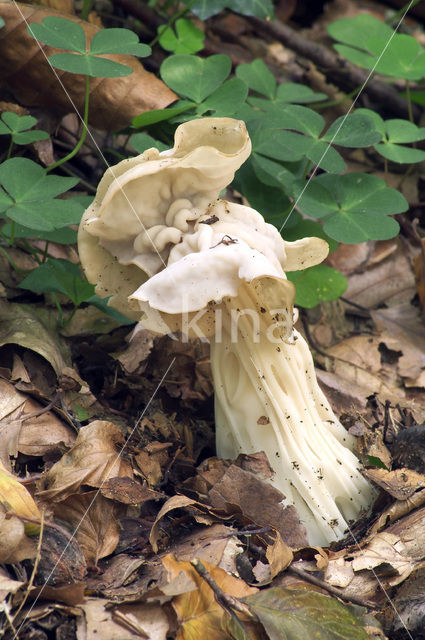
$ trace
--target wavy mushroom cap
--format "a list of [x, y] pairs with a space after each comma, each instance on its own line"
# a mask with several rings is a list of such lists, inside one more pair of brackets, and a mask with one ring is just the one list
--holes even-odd
[[[317, 238], [307, 238], [291, 243], [285, 242], [276, 228], [266, 223], [261, 215], [249, 207], [219, 200], [218, 195], [233, 179], [235, 172], [250, 154], [251, 144], [244, 123], [228, 118], [204, 118], [181, 124], [176, 131], [174, 148], [161, 153], [153, 149], [108, 169], [100, 182], [95, 200], [84, 214], [79, 232], [80, 257], [88, 279], [96, 284], [96, 292], [101, 296], [112, 296], [110, 304], [137, 321], [145, 313], [143, 323], [160, 334], [181, 328], [181, 314], [193, 314], [203, 308], [211, 309], [225, 298], [237, 296], [242, 283], [257, 282], [252, 291], [267, 290], [271, 300], [280, 299], [287, 316], [285, 323], [292, 327], [293, 286], [286, 281], [285, 271], [305, 268], [320, 262], [327, 256], [327, 243]], [[215, 325], [207, 313], [204, 330], [209, 336]], [[260, 306], [271, 309], [270, 300], [257, 300]], [[267, 287], [258, 285], [258, 278], [269, 278]]]

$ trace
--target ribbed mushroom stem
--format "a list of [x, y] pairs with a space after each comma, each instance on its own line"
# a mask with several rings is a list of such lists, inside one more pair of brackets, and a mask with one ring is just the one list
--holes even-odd
[[312, 357], [304, 338], [296, 332], [295, 344], [288, 344], [278, 338], [278, 331], [271, 332], [270, 313], [257, 313], [258, 302], [253, 299], [250, 287], [242, 286], [237, 298], [228, 299], [224, 304], [222, 335], [211, 341], [211, 359], [215, 390], [217, 442], [217, 454], [224, 458], [236, 458], [239, 453], [265, 452], [275, 473], [272, 483], [286, 496], [285, 504], [293, 504], [307, 530], [311, 544], [327, 544], [342, 537], [350, 520], [354, 520], [361, 510], [369, 508], [373, 495], [371, 485], [361, 474], [359, 461], [352, 451], [355, 442], [338, 421], [317, 382]]

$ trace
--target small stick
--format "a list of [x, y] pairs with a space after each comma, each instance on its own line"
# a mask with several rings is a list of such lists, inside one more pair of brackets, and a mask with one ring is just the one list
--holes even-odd
[[291, 565], [287, 570], [310, 583], [322, 588], [341, 599], [365, 607], [376, 608], [376, 604], [368, 600], [366, 600], [360, 597], [346, 595], [338, 588], [328, 584], [324, 581], [312, 575], [308, 572], [298, 567]]

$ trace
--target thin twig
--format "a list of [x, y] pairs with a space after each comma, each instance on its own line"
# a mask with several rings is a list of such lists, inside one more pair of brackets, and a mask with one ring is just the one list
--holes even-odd
[[368, 600], [354, 596], [345, 594], [338, 588], [330, 585], [324, 581], [312, 575], [308, 572], [298, 567], [292, 565], [286, 570], [289, 572], [294, 574], [308, 582], [322, 588], [341, 599], [364, 607], [376, 608], [376, 604]]
[[237, 611], [253, 618], [254, 616], [247, 606], [243, 604], [240, 600], [224, 592], [219, 586], [204, 566], [200, 560], [195, 558], [190, 562], [196, 571], [201, 577], [210, 587], [213, 591], [219, 603], [226, 609], [230, 611]]
[[[270, 22], [254, 17], [248, 19], [258, 32], [267, 34], [302, 56], [314, 62], [332, 83], [349, 90], [353, 87], [361, 87], [367, 78], [368, 72], [354, 66], [341, 57], [335, 54], [328, 48], [302, 36], [287, 25], [277, 20]], [[362, 90], [374, 101], [400, 117], [405, 117], [408, 113], [408, 104], [391, 85], [386, 84], [373, 77]], [[421, 111], [416, 105], [412, 105], [414, 119], [420, 118]]]

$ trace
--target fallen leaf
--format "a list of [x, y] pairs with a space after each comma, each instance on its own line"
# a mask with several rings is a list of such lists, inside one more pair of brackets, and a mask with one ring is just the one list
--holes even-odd
[[0, 506], [0, 564], [14, 564], [30, 558], [34, 558], [36, 555], [37, 544], [35, 539], [30, 539], [25, 533], [24, 522], [15, 516], [7, 517], [4, 509]]
[[397, 251], [381, 262], [362, 272], [356, 272], [348, 277], [348, 287], [343, 296], [349, 300], [369, 309], [376, 308], [384, 303], [388, 306], [404, 302], [410, 302], [415, 292], [415, 282], [410, 260], [404, 247], [400, 246]]
[[425, 572], [424, 568], [419, 568], [410, 578], [406, 583], [401, 586], [392, 600], [392, 607], [387, 609], [390, 617], [387, 628], [394, 637], [407, 634], [412, 638], [420, 638], [423, 634], [425, 618], [425, 602], [423, 596], [425, 589]]
[[16, 593], [21, 587], [25, 585], [25, 582], [17, 580], [13, 580], [8, 573], [5, 568], [0, 567], [0, 602], [3, 602], [8, 595]]
[[[34, 351], [46, 359], [48, 363], [52, 366], [56, 374], [59, 376], [66, 364], [63, 354], [63, 350], [59, 348], [58, 339], [56, 340], [52, 330], [44, 325], [40, 319], [34, 312], [30, 305], [23, 305], [15, 303], [9, 303], [0, 299], [0, 346], [13, 343]], [[0, 3], [0, 8], [6, 5]]]
[[287, 507], [282, 506], [283, 494], [270, 484], [248, 471], [244, 470], [232, 463], [222, 477], [208, 492], [208, 497], [213, 508], [222, 510], [230, 514], [235, 512], [235, 506], [250, 522], [262, 527], [269, 525], [278, 531], [286, 545], [296, 548], [308, 545], [305, 528], [300, 523], [295, 508], [291, 506]]
[[266, 557], [270, 565], [271, 579], [272, 579], [289, 566], [293, 558], [293, 553], [289, 546], [285, 544], [279, 532], [275, 531], [274, 533], [275, 537], [274, 542], [266, 547]]
[[352, 567], [355, 572], [366, 570], [373, 570], [379, 574], [383, 574], [390, 577], [387, 581], [389, 585], [394, 586], [400, 583], [410, 574], [413, 569], [413, 564], [405, 552], [405, 547], [400, 538], [393, 534], [383, 531], [375, 536], [368, 544], [365, 548], [353, 553]]
[[[226, 640], [226, 636], [220, 626], [223, 615], [223, 608], [219, 605], [211, 588], [195, 570], [191, 563], [176, 561], [172, 555], [167, 555], [162, 561], [172, 579], [183, 573], [190, 578], [196, 588], [192, 591], [173, 598], [172, 605], [178, 617], [179, 628], [175, 640], [198, 640], [202, 637], [207, 636], [209, 640]], [[228, 574], [223, 570], [203, 561], [205, 568], [221, 589], [229, 595], [238, 598], [255, 593], [257, 589], [250, 587], [243, 581]]]
[[120, 450], [124, 442], [124, 438], [120, 429], [112, 422], [97, 420], [81, 428], [74, 445], [41, 479], [38, 495], [41, 499], [57, 502], [65, 500], [68, 496], [78, 493], [81, 485], [88, 485], [94, 487], [99, 487], [110, 478], [126, 476], [132, 477], [132, 468], [120, 455]]
[[354, 571], [350, 561], [346, 561], [344, 557], [339, 557], [335, 559], [330, 559], [324, 575], [324, 581], [333, 586], [344, 588], [348, 586], [354, 577]]
[[79, 583], [85, 578], [87, 569], [87, 564], [81, 549], [74, 535], [74, 531], [66, 526], [65, 522], [46, 522], [44, 528], [41, 551], [35, 579], [35, 585], [48, 585], [54, 587], [59, 585]]
[[98, 598], [87, 598], [85, 602], [79, 606], [85, 615], [77, 618], [77, 636], [78, 640], [118, 640], [129, 640], [133, 638], [140, 639], [141, 635], [139, 633], [126, 630], [113, 619], [113, 612], [105, 606], [109, 604], [109, 600]]
[[264, 627], [270, 640], [300, 640], [300, 638], [314, 638], [314, 640], [368, 640], [368, 636], [357, 617], [351, 613], [349, 608], [341, 604], [337, 599], [328, 597], [313, 591], [290, 589], [278, 587], [264, 590], [242, 599], [258, 618]]
[[117, 622], [130, 631], [136, 632], [142, 637], [152, 640], [166, 640], [169, 627], [169, 621], [165, 612], [161, 605], [157, 604], [138, 603], [136, 604], [128, 604], [120, 605], [112, 610], [112, 619]]
[[404, 500], [410, 497], [419, 490], [425, 488], [425, 476], [409, 469], [399, 469], [392, 471], [377, 468], [379, 469], [368, 469], [364, 471], [365, 475], [385, 490], [385, 491], [398, 500]]
[[160, 535], [160, 522], [165, 515], [171, 511], [176, 509], [198, 504], [195, 500], [189, 498], [183, 495], [177, 495], [168, 499], [157, 514], [156, 518], [151, 530], [149, 541], [155, 553], [158, 553], [158, 543]]
[[401, 354], [397, 362], [397, 371], [404, 380], [405, 387], [425, 387], [425, 324], [417, 309], [409, 303], [405, 303], [388, 308], [372, 311], [371, 315], [377, 328], [381, 332], [380, 339], [389, 348]]
[[12, 473], [8, 471], [0, 461], [0, 502], [6, 512], [10, 512], [14, 515], [23, 518], [25, 532], [30, 535], [39, 534], [40, 526], [31, 522], [26, 521], [26, 519], [33, 520], [40, 520], [41, 516], [40, 512], [34, 500], [29, 492]]
[[[61, 80], [60, 84], [45, 58], [59, 51], [37, 41], [28, 34], [26, 22], [39, 24], [46, 16], [59, 16], [80, 24], [84, 29], [89, 40], [100, 31], [99, 27], [67, 14], [63, 14], [48, 8], [3, 2], [0, 5], [0, 14], [6, 24], [2, 31], [2, 38], [0, 42], [0, 77], [3, 83], [7, 83], [21, 103], [30, 106], [46, 107], [63, 114], [73, 111], [73, 104], [82, 114], [84, 94], [84, 76], [55, 70]], [[107, 55], [106, 57], [131, 67], [134, 71], [131, 75], [119, 78], [91, 78], [91, 85], [89, 123], [98, 128], [116, 130], [127, 126], [135, 116], [148, 110], [164, 108], [178, 98], [161, 80], [145, 70], [137, 59], [128, 55]], [[25, 82], [22, 75], [23, 67], [25, 71]]]
[[139, 505], [151, 500], [157, 500], [162, 499], [167, 496], [159, 492], [152, 490], [129, 477], [116, 477], [109, 479], [103, 483], [100, 489], [102, 495], [107, 498], [120, 502], [124, 504]]
[[55, 506], [55, 517], [67, 523], [71, 530], [75, 531], [75, 536], [88, 564], [96, 566], [99, 559], [111, 554], [115, 549], [119, 540], [119, 529], [116, 517], [118, 512], [117, 505], [112, 501], [105, 498], [95, 490], [79, 495], [73, 495]]

